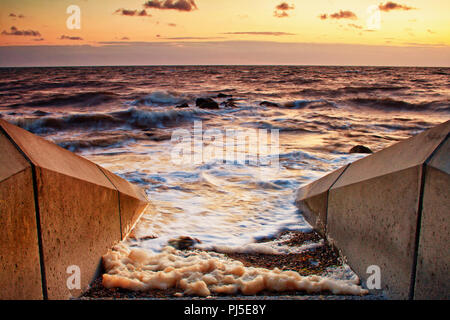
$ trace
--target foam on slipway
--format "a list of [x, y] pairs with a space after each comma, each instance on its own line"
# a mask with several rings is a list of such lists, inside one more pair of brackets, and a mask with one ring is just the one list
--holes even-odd
[[137, 291], [145, 291], [151, 289], [165, 289], [177, 287], [182, 289], [186, 295], [208, 296], [212, 294], [236, 294], [253, 295], [266, 290], [275, 292], [292, 291], [303, 291], [307, 293], [313, 293], [330, 292], [334, 294], [359, 295], [368, 294], [366, 290], [357, 285], [359, 279], [341, 280], [318, 276], [309, 276], [305, 277], [294, 271], [282, 271], [276, 268], [272, 270], [252, 267], [245, 267], [241, 262], [227, 258], [223, 254], [212, 252], [196, 251], [182, 252], [171, 247], [165, 247], [159, 254], [152, 254], [142, 249], [131, 249], [122, 243], [118, 243], [103, 258], [106, 272], [103, 276], [102, 284], [107, 288], [117, 287]]

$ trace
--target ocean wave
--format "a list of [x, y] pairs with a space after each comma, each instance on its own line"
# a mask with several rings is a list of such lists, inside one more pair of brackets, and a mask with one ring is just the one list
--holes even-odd
[[394, 110], [417, 111], [425, 111], [446, 112], [450, 112], [450, 100], [441, 100], [426, 102], [422, 102], [414, 103], [401, 100], [397, 100], [390, 98], [358, 98], [360, 97], [348, 99], [347, 101], [357, 106], [362, 106], [376, 109], [381, 110]]
[[12, 108], [25, 106], [26, 107], [53, 107], [76, 106], [80, 106], [85, 107], [96, 106], [108, 102], [114, 101], [118, 99], [118, 95], [112, 92], [99, 91], [97, 92], [87, 92], [72, 94], [56, 94], [52, 95], [48, 98], [44, 99], [35, 99], [32, 101], [21, 104], [22, 103], [18, 103], [8, 106]]
[[288, 102], [284, 104], [284, 107], [293, 108], [293, 109], [308, 108], [331, 107], [333, 107], [333, 108], [337, 107], [337, 104], [331, 101], [325, 99], [321, 99], [311, 100], [305, 99], [303, 100], [297, 100]]
[[162, 105], [172, 105], [177, 104], [184, 103], [188, 101], [188, 97], [172, 92], [161, 91], [157, 91], [143, 97], [137, 99], [130, 103], [134, 106], [139, 106], [143, 105], [147, 106]]
[[145, 110], [132, 107], [126, 110], [107, 113], [83, 113], [71, 114], [60, 116], [26, 117], [14, 119], [11, 122], [25, 129], [35, 133], [45, 133], [51, 131], [57, 131], [79, 129], [102, 130], [120, 127], [125, 127], [133, 129], [138, 129], [153, 128], [168, 125], [178, 121], [187, 120], [204, 113], [200, 110], [194, 109], [185, 109]]

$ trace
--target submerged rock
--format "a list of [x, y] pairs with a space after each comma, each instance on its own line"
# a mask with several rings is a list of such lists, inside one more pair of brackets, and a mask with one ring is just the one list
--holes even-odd
[[36, 111], [35, 112], [34, 110], [33, 115], [40, 116], [46, 116], [50, 114], [50, 113], [44, 111], [38, 110]]
[[258, 105], [268, 107], [280, 107], [280, 105], [276, 103], [268, 101], [263, 101]]
[[232, 99], [234, 98], [230, 98], [220, 104], [224, 106], [225, 107], [232, 108], [236, 107], [235, 102], [237, 100]]
[[210, 98], [199, 98], [197, 99], [196, 100], [196, 106], [200, 108], [207, 109], [219, 109], [219, 106], [217, 102]]
[[149, 131], [144, 133], [148, 138], [149, 140], [156, 141], [161, 141], [170, 140], [172, 136], [169, 134], [164, 132], [158, 131]]
[[198, 243], [201, 243], [201, 241], [195, 238], [193, 238], [186, 236], [181, 236], [175, 239], [170, 239], [168, 242], [169, 245], [179, 250], [183, 250], [188, 249]]
[[349, 153], [366, 153], [370, 154], [374, 152], [373, 151], [367, 147], [362, 145], [356, 145], [350, 149]]
[[233, 96], [231, 95], [226, 94], [220, 93], [216, 96], [219, 98], [229, 98]]
[[182, 103], [184, 104], [178, 105], [177, 104], [176, 108], [189, 108], [189, 105], [186, 103]]

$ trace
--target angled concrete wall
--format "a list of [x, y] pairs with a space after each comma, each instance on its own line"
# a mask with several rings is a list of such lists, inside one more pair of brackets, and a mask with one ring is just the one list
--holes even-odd
[[[36, 275], [40, 278], [41, 286], [40, 295], [25, 296], [15, 289], [8, 290], [2, 298], [11, 299], [22, 298], [26, 299], [31, 298], [65, 299], [79, 295], [92, 282], [101, 263], [101, 256], [117, 241], [121, 240], [125, 234], [123, 226], [128, 228], [134, 224], [147, 205], [147, 200], [143, 191], [128, 182], [91, 162], [11, 124], [0, 120], [0, 126], [4, 135], [14, 147], [1, 152], [3, 162], [12, 163], [19, 153], [22, 158], [21, 162], [30, 169], [26, 172], [27, 183], [16, 179], [16, 175], [10, 175], [12, 180], [17, 184], [17, 189], [30, 187], [28, 199], [31, 203], [34, 225], [29, 224], [36, 238], [28, 237], [30, 248], [39, 247], [38, 263], [33, 262], [39, 271]], [[65, 272], [69, 266], [79, 266], [81, 273], [81, 289], [69, 289], [66, 284], [67, 278], [71, 275]], [[20, 209], [20, 200], [2, 198], [7, 209], [8, 220], [18, 214]], [[17, 277], [10, 277], [4, 288], [14, 288], [21, 280]], [[21, 261], [15, 261], [18, 269], [22, 270], [29, 265]], [[11, 229], [14, 233], [18, 232], [19, 224]], [[29, 284], [25, 282], [21, 285], [27, 288]], [[126, 207], [120, 203], [127, 203]], [[5, 250], [6, 254], [11, 250]]]
[[[38, 239], [33, 192], [32, 172], [30, 165], [3, 133], [0, 132], [0, 225], [2, 229], [0, 233], [0, 299], [42, 299], [43, 295], [41, 280]], [[14, 202], [14, 206], [9, 205]]]
[[[381, 270], [382, 288], [389, 297], [398, 299], [421, 298], [427, 296], [442, 297], [444, 291], [448, 293], [447, 285], [441, 285], [441, 281], [448, 284], [448, 253], [434, 253], [429, 248], [433, 246], [436, 250], [448, 240], [448, 192], [449, 188], [448, 173], [443, 170], [436, 170], [433, 166], [433, 157], [439, 155], [440, 163], [436, 167], [448, 166], [449, 153], [444, 144], [450, 130], [450, 121], [348, 165], [331, 187], [325, 190], [330, 180], [335, 180], [336, 172], [316, 181], [314, 185], [322, 185], [321, 194], [328, 192], [328, 197], [320, 198], [321, 203], [315, 205], [316, 208], [327, 208], [325, 218], [322, 209], [308, 212], [305, 217], [314, 227], [320, 230], [326, 229], [326, 237], [341, 250], [356, 273], [365, 281], [369, 275], [365, 272], [370, 265], [378, 265]], [[298, 208], [303, 209], [316, 195], [309, 196], [308, 191], [312, 187], [307, 186], [300, 189], [297, 194]], [[326, 220], [325, 228], [316, 222]], [[419, 242], [423, 249], [419, 251]], [[436, 243], [432, 241], [440, 237]], [[442, 277], [438, 283], [438, 277]]]

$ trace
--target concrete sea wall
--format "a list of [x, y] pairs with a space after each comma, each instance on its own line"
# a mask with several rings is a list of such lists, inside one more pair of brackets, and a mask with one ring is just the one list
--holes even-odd
[[440, 125], [348, 165], [298, 190], [295, 202], [309, 223], [332, 242], [347, 259], [349, 264], [364, 282], [370, 275], [367, 271], [368, 266], [379, 266], [381, 273], [381, 288], [388, 297], [396, 299], [450, 299], [449, 276], [450, 255], [448, 249], [449, 236], [450, 144], [449, 138], [450, 120]]
[[[123, 239], [130, 230], [148, 204], [144, 191], [105, 169], [50, 142], [0, 119], [0, 224], [3, 230], [0, 234], [0, 288], [0, 299], [66, 299], [80, 295], [97, 275], [101, 261], [101, 257], [114, 243]], [[66, 284], [74, 265], [80, 272], [80, 289]]]

